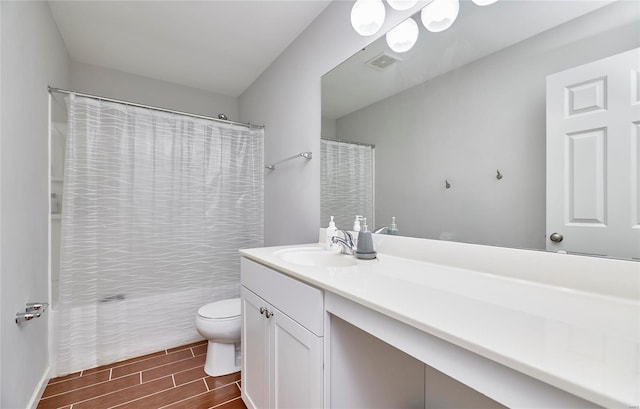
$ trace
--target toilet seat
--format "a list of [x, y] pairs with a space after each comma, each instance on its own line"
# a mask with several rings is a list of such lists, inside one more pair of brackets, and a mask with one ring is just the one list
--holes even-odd
[[199, 317], [209, 320], [225, 320], [238, 318], [241, 314], [241, 302], [239, 298], [235, 298], [209, 303], [199, 308], [197, 313]]

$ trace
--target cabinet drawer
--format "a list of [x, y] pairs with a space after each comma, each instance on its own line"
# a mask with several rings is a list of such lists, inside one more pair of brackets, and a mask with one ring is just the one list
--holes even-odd
[[241, 262], [241, 283], [269, 303], [318, 336], [323, 336], [324, 297], [322, 291], [248, 259], [242, 257]]

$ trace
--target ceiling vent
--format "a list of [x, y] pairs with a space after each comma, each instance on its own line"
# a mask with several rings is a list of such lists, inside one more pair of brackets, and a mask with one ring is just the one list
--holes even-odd
[[383, 52], [365, 63], [369, 66], [378, 70], [384, 70], [399, 61], [402, 60], [386, 52]]

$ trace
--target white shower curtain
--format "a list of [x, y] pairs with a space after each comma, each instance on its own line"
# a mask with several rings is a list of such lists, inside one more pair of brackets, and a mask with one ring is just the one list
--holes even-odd
[[371, 230], [375, 227], [374, 212], [374, 155], [375, 149], [371, 146], [340, 141], [321, 139], [321, 226], [326, 227], [332, 215], [339, 229], [351, 230], [356, 215], [361, 215], [367, 218], [367, 222]]
[[109, 102], [72, 96], [69, 100], [69, 129], [65, 162], [58, 314], [55, 332], [55, 375], [61, 375], [197, 340], [194, 323], [197, 307], [210, 302], [239, 295], [239, 249], [263, 246], [263, 129], [254, 129]]

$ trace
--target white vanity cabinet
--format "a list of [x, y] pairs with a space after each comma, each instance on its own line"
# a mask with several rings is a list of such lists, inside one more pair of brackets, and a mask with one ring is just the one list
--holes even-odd
[[242, 330], [242, 397], [248, 408], [319, 408], [323, 406], [323, 331], [324, 301], [323, 292], [257, 263], [243, 258], [241, 266]]

